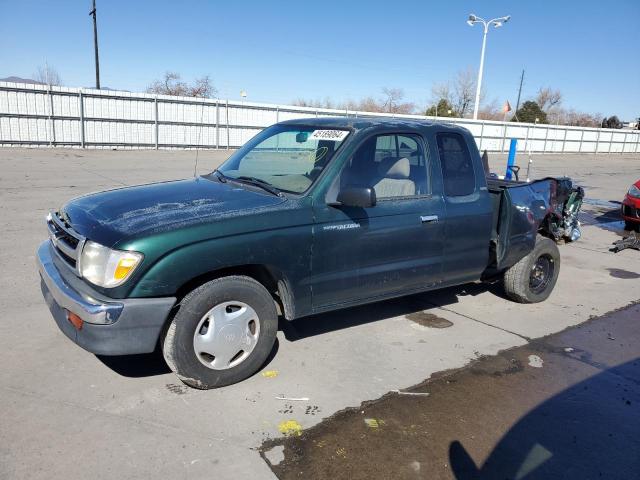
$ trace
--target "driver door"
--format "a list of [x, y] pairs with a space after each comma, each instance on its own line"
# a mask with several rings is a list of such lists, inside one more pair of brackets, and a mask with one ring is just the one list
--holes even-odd
[[442, 196], [431, 191], [429, 156], [422, 135], [395, 133], [372, 136], [362, 143], [336, 179], [335, 191], [348, 186], [373, 187], [377, 197], [377, 205], [365, 208], [335, 205], [330, 193], [321, 204], [315, 205], [314, 246], [312, 260], [312, 297], [314, 312], [341, 305], [360, 303], [378, 298], [401, 295], [426, 289], [440, 282], [442, 269], [444, 204]]

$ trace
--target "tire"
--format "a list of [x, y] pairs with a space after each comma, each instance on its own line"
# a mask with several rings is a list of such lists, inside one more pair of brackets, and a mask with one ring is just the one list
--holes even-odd
[[[276, 338], [278, 323], [278, 318], [274, 300], [264, 286], [251, 278], [243, 276], [230, 276], [213, 280], [195, 289], [185, 296], [170, 324], [163, 340], [163, 354], [168, 367], [186, 384], [197, 389], [208, 389], [226, 386], [244, 380], [260, 369], [271, 352]], [[237, 346], [238, 354], [232, 354]]]
[[560, 270], [560, 254], [556, 243], [548, 238], [538, 235], [534, 249], [525, 257], [505, 271], [503, 279], [503, 284], [506, 295], [512, 300], [519, 303], [537, 303], [546, 300], [554, 289]]
[[624, 226], [625, 225], [624, 229], [627, 231], [635, 232], [637, 229], [639, 224], [636, 223], [631, 221], [625, 220]]

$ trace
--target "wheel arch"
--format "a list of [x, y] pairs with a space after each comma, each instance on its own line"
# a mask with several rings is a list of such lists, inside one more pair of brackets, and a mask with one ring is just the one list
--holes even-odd
[[187, 294], [194, 289], [212, 280], [223, 277], [237, 275], [252, 278], [265, 287], [272, 296], [281, 314], [288, 320], [295, 318], [295, 302], [290, 284], [283, 272], [276, 268], [270, 265], [260, 264], [245, 264], [241, 265], [228, 266], [210, 271], [196, 276], [183, 283], [176, 291], [177, 306]]

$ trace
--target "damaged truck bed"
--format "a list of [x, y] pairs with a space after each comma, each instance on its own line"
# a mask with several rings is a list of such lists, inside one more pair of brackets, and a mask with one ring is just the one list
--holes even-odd
[[503, 180], [489, 176], [486, 181], [493, 204], [493, 216], [490, 247], [491, 251], [491, 262], [487, 271], [492, 272], [501, 271], [513, 265], [533, 249], [538, 233], [558, 241], [574, 241], [580, 238], [581, 233], [578, 215], [584, 195], [583, 188], [574, 186], [569, 178], [546, 178], [529, 182]]

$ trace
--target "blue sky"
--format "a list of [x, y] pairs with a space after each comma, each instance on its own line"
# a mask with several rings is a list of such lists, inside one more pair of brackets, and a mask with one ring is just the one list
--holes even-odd
[[[590, 0], [578, 1], [449, 0], [431, 1], [250, 1], [141, 1], [97, 0], [102, 84], [111, 88], [142, 91], [166, 70], [178, 71], [186, 81], [208, 73], [224, 98], [238, 99], [240, 90], [247, 90], [249, 101], [287, 103], [296, 98], [342, 100], [380, 94], [382, 86], [403, 88], [407, 98], [421, 105], [429, 104], [432, 83], [446, 81], [468, 66], [477, 71], [482, 35], [480, 26], [470, 27], [464, 22], [470, 11], [487, 19], [508, 14], [513, 17], [506, 26], [489, 32], [484, 82], [487, 100], [509, 101], [515, 106], [520, 71], [526, 69], [524, 97], [532, 96], [542, 85], [560, 89], [564, 94], [564, 105], [586, 111], [617, 115], [627, 120], [640, 116], [640, 62], [638, 58], [640, 35], [640, 0], [607, 2]], [[90, 0], [64, 1], [0, 0], [0, 78], [12, 75], [28, 77], [45, 61], [57, 69], [66, 85], [88, 87], [94, 84], [92, 26], [89, 15]]]

